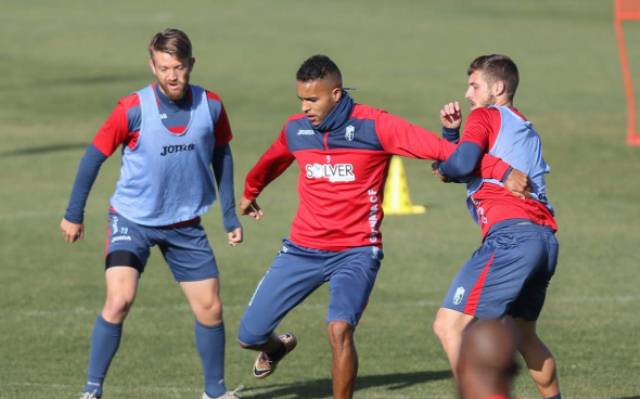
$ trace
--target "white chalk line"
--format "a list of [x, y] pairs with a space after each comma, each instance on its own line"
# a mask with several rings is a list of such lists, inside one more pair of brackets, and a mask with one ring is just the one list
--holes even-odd
[[[573, 303], [577, 304], [592, 303], [628, 303], [640, 301], [640, 296], [630, 296], [601, 296], [579, 297], [557, 297], [549, 298], [547, 302], [547, 306], [555, 304]], [[24, 309], [19, 314], [30, 317], [45, 317], [59, 315], [77, 315], [96, 314], [101, 310], [98, 308], [90, 308], [82, 307], [55, 309]], [[422, 300], [420, 301], [400, 301], [396, 302], [380, 301], [371, 304], [369, 308], [395, 308], [410, 307], [419, 308], [440, 306], [442, 301]], [[185, 311], [191, 310], [187, 304], [161, 306], [144, 305], [134, 305], [131, 313]], [[303, 303], [296, 308], [311, 310], [326, 309], [327, 303], [317, 304], [305, 304]], [[224, 304], [223, 308], [228, 310], [241, 311], [246, 308], [247, 304]]]

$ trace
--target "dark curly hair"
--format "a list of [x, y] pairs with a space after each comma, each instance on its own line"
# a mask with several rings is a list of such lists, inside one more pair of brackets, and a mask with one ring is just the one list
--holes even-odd
[[302, 63], [296, 74], [296, 78], [298, 81], [305, 82], [322, 79], [328, 77], [332, 77], [336, 79], [340, 86], [342, 86], [342, 76], [339, 68], [330, 58], [325, 55], [313, 55]]

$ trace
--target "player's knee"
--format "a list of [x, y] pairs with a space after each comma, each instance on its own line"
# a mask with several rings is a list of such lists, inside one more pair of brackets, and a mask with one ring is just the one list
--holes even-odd
[[447, 321], [445, 320], [441, 317], [436, 317], [436, 319], [435, 319], [432, 327], [435, 334], [439, 339], [442, 343], [443, 342], [447, 339], [448, 330], [449, 332], [448, 327], [449, 327]]
[[354, 327], [348, 323], [344, 321], [331, 321], [328, 326], [328, 334], [331, 345], [334, 350], [338, 350], [343, 348], [347, 346], [353, 346], [353, 337]]
[[196, 317], [201, 323], [210, 325], [221, 322], [223, 317], [223, 308], [222, 303], [218, 298], [204, 303], [200, 303], [193, 306], [193, 311]]
[[126, 317], [133, 303], [133, 298], [126, 296], [109, 296], [106, 301], [103, 310], [103, 316], [106, 321], [114, 323], [119, 323], [123, 321]]
[[531, 327], [529, 324], [520, 323], [516, 324], [517, 328], [518, 348], [520, 352], [526, 352], [531, 350], [535, 351], [539, 347], [543, 346], [542, 342], [538, 336], [535, 327]]

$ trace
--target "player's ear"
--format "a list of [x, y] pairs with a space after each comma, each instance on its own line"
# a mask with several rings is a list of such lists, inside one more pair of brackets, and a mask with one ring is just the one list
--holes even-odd
[[506, 91], [506, 86], [504, 82], [505, 81], [499, 80], [494, 83], [494, 84], [492, 88], [493, 89], [493, 93], [496, 97], [504, 95]]
[[341, 87], [337, 87], [333, 89], [331, 94], [332, 96], [333, 101], [336, 103], [341, 100], [342, 94], [342, 89]]
[[191, 57], [189, 60], [189, 71], [191, 72], [193, 69], [196, 61], [195, 57]]
[[155, 65], [152, 57], [151, 59], [150, 57], [149, 62], [149, 66], [151, 71], [155, 76], [156, 72]]

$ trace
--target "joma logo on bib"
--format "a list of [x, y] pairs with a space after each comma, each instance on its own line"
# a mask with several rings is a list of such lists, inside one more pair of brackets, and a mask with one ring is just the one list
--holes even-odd
[[171, 154], [184, 151], [193, 151], [195, 148], [195, 144], [191, 143], [189, 144], [183, 144], [175, 145], [163, 146], [162, 148], [162, 152], [159, 154], [162, 156], [166, 156], [167, 154]]
[[315, 163], [311, 164], [306, 164], [306, 177], [310, 179], [319, 179], [323, 178], [327, 179], [331, 182], [348, 182], [355, 181], [355, 176], [354, 169], [352, 164], [322, 164]]

